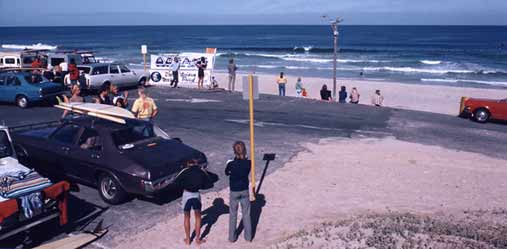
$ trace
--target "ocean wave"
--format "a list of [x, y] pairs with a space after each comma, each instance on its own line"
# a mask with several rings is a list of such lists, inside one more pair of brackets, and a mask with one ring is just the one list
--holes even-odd
[[48, 45], [46, 44], [38, 43], [36, 44], [29, 45], [11, 44], [2, 44], [2, 48], [11, 49], [35, 49], [48, 50], [52, 50], [57, 49], [57, 46]]
[[420, 80], [423, 82], [435, 82], [454, 83], [470, 83], [487, 85], [498, 86], [507, 86], [507, 82], [499, 81], [492, 81], [476, 80], [456, 79], [441, 79], [437, 78], [433, 79], [424, 78]]
[[430, 65], [438, 65], [442, 63], [442, 61], [430, 60], [421, 60], [420, 63]]
[[393, 72], [410, 73], [419, 73], [438, 74], [467, 74], [478, 73], [481, 71], [463, 70], [441, 69], [428, 69], [422, 68], [402, 67], [365, 67], [367, 68], [362, 68], [366, 71], [389, 71]]
[[295, 46], [297, 47], [228, 47], [218, 48], [222, 51], [250, 51], [271, 52], [292, 52], [290, 53], [298, 52], [302, 52], [309, 53], [307, 52], [318, 53], [326, 53], [333, 52], [333, 48], [317, 47], [309, 46], [301, 47]]

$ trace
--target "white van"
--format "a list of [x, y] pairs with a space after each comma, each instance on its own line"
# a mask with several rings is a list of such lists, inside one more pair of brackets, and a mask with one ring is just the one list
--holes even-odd
[[3, 68], [27, 68], [31, 67], [31, 65], [35, 57], [36, 56], [32, 54], [28, 54], [21, 51], [17, 52], [16, 51], [14, 52], [0, 52], [0, 69]]

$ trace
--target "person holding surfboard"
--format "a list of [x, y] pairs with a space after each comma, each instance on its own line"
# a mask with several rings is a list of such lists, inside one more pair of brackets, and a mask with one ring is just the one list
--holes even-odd
[[158, 108], [153, 99], [148, 97], [146, 92], [144, 88], [140, 87], [138, 91], [139, 98], [135, 100], [131, 111], [133, 112], [136, 117], [136, 118], [147, 121], [152, 121], [153, 117], [154, 119], [158, 113]]

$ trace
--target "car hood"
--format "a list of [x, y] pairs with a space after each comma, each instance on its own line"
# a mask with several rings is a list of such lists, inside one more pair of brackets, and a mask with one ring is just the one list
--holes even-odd
[[136, 144], [133, 148], [123, 150], [124, 155], [131, 160], [137, 165], [141, 167], [149, 173], [149, 180], [155, 180], [160, 178], [178, 173], [182, 168], [183, 163], [187, 160], [196, 159], [201, 163], [206, 163], [206, 156], [201, 152], [174, 139], [161, 139], [161, 138], [146, 143]]
[[54, 93], [59, 92], [64, 90], [63, 86], [59, 84], [50, 82], [42, 82], [35, 85], [38, 87], [41, 89], [42, 89], [42, 93]]

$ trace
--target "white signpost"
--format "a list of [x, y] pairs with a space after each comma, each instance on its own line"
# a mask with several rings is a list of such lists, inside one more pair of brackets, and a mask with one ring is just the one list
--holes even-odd
[[147, 45], [142, 45], [141, 48], [141, 52], [143, 55], [144, 68], [144, 72], [146, 72], [146, 56], [148, 52]]

